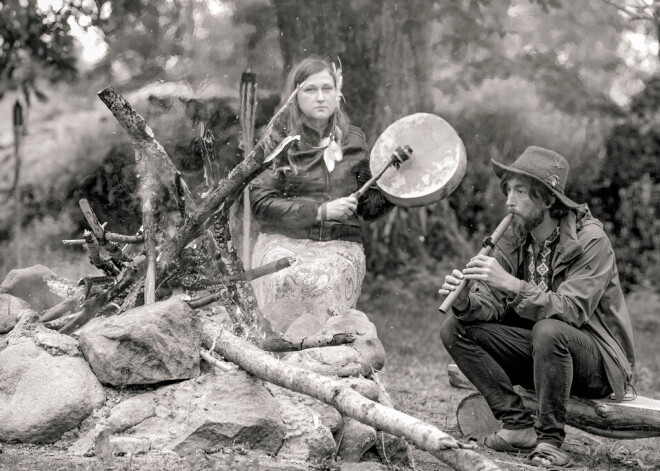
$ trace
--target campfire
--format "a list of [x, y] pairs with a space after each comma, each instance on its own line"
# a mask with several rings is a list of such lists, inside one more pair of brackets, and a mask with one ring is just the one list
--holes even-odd
[[[339, 460], [346, 462], [373, 461], [404, 467], [411, 465], [409, 443], [427, 451], [457, 470], [493, 470], [497, 467], [443, 431], [396, 410], [376, 374], [384, 365], [385, 353], [374, 326], [363, 312], [352, 310], [331, 313], [325, 325], [298, 338], [278, 332], [269, 321], [278, 312], [261, 312], [249, 282], [288, 267], [296, 260], [287, 258], [246, 271], [231, 236], [229, 210], [249, 182], [295, 142], [295, 135], [272, 147], [266, 131], [246, 158], [199, 200], [195, 198], [142, 117], [110, 86], [98, 94], [130, 137], [136, 150], [143, 224], [137, 235], [113, 232], [98, 220], [90, 204], [84, 199], [79, 203], [89, 227], [81, 239], [63, 241], [83, 248], [103, 276], [87, 276], [77, 283], [61, 278], [43, 265], [10, 272], [0, 290], [0, 442], [49, 443], [67, 439], [70, 453], [87, 456], [171, 451], [181, 454], [238, 453], [245, 463], [273, 462], [297, 464]], [[174, 213], [161, 210], [159, 196], [166, 192], [177, 205]], [[268, 310], [287, 309], [287, 305], [268, 306]]]

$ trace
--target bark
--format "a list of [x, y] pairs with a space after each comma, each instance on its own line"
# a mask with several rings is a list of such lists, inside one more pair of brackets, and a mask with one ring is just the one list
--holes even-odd
[[265, 351], [274, 352], [288, 352], [321, 347], [343, 345], [351, 343], [357, 338], [358, 334], [355, 332], [347, 332], [349, 333], [329, 334], [320, 334], [304, 338], [298, 341], [289, 340], [284, 338], [277, 338], [277, 337], [261, 339], [255, 339], [254, 343], [260, 348]]
[[[113, 87], [109, 86], [99, 92], [98, 96], [114, 115], [120, 125], [124, 128], [132, 142], [135, 149], [138, 153], [138, 171], [142, 171], [140, 159], [146, 159], [154, 177], [158, 179], [159, 183], [164, 185], [170, 190], [172, 195], [177, 194], [174, 184], [177, 171], [164, 149], [155, 138], [153, 132], [144, 119], [137, 112]], [[194, 199], [188, 188], [184, 186], [186, 202], [189, 209], [193, 209], [195, 205]]]
[[302, 394], [306, 394], [334, 407], [341, 413], [375, 428], [407, 439], [421, 449], [429, 452], [441, 461], [458, 470], [471, 471], [490, 471], [499, 469], [496, 465], [472, 450], [458, 448], [463, 446], [454, 438], [429, 424], [396, 410], [367, 399], [351, 388], [332, 378], [286, 364], [246, 341], [235, 336], [210, 321], [204, 324], [203, 344], [206, 349], [211, 347], [226, 360], [235, 363], [251, 374], [261, 379]]

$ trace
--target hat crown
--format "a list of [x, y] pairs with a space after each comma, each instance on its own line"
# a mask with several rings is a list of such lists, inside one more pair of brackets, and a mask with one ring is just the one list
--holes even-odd
[[505, 172], [510, 172], [525, 175], [538, 181], [552, 191], [555, 197], [564, 205], [570, 208], [576, 208], [580, 206], [564, 194], [569, 172], [569, 165], [566, 159], [556, 152], [540, 147], [530, 146], [509, 166], [502, 164], [491, 159], [491, 162], [496, 175], [501, 178]]
[[563, 194], [565, 191], [569, 170], [569, 165], [565, 158], [556, 152], [544, 148], [533, 146], [529, 146], [510, 166], [511, 168], [522, 172], [541, 181], [553, 189]]

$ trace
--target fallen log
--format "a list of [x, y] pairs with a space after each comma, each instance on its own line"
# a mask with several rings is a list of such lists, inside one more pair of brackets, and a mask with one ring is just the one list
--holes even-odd
[[204, 322], [203, 346], [210, 349], [213, 345], [215, 351], [228, 361], [235, 363], [254, 376], [277, 385], [315, 398], [335, 408], [341, 413], [363, 423], [397, 436], [404, 437], [419, 448], [428, 452], [454, 469], [461, 471], [493, 471], [499, 469], [495, 464], [459, 442], [451, 436], [431, 425], [401, 412], [370, 400], [336, 380], [304, 369], [285, 364], [247, 341], [239, 338], [212, 322]]
[[[567, 408], [566, 424], [592, 434], [609, 438], [632, 439], [655, 437], [660, 437], [660, 401], [642, 396], [628, 396], [620, 403], [608, 398], [600, 399], [588, 399], [571, 396]], [[456, 410], [459, 428], [464, 435], [479, 438], [498, 430], [501, 426], [490, 410], [484, 398], [479, 393], [465, 397]], [[476, 389], [454, 364], [449, 364], [448, 369], [450, 384], [455, 387], [467, 389]], [[524, 405], [532, 410], [537, 410], [537, 398], [535, 393], [516, 385], [516, 390], [523, 400]]]

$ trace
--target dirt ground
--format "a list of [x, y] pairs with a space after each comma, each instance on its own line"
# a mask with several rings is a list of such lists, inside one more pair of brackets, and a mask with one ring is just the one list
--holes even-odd
[[[379, 376], [398, 408], [409, 414], [426, 421], [460, 439], [455, 418], [456, 405], [470, 391], [451, 388], [445, 368], [450, 359], [439, 341], [439, 330], [444, 318], [437, 310], [440, 300], [436, 294], [438, 280], [422, 275], [394, 277], [389, 280], [367, 278], [358, 308], [368, 313], [377, 327], [387, 353], [387, 364]], [[239, 451], [221, 455], [182, 457], [168, 453], [143, 456], [80, 458], [68, 456], [63, 446], [5, 445], [0, 454], [0, 471], [46, 470], [50, 471], [145, 470], [223, 470], [292, 469], [279, 467], [266, 456], [257, 463], [243, 461]], [[660, 470], [660, 438], [624, 441], [602, 438], [570, 428], [564, 447], [572, 454], [575, 471], [609, 471]], [[638, 360], [638, 394], [660, 399], [660, 358], [657, 352], [657, 335], [660, 331], [660, 300], [656, 294], [641, 292], [627, 297], [634, 320]], [[504, 471], [540, 469], [527, 465], [524, 458], [493, 452], [479, 448], [479, 452], [485, 454]], [[415, 469], [419, 471], [449, 470], [437, 459], [424, 451], [414, 450]], [[309, 467], [318, 471], [338, 469], [331, 464], [325, 463]]]

